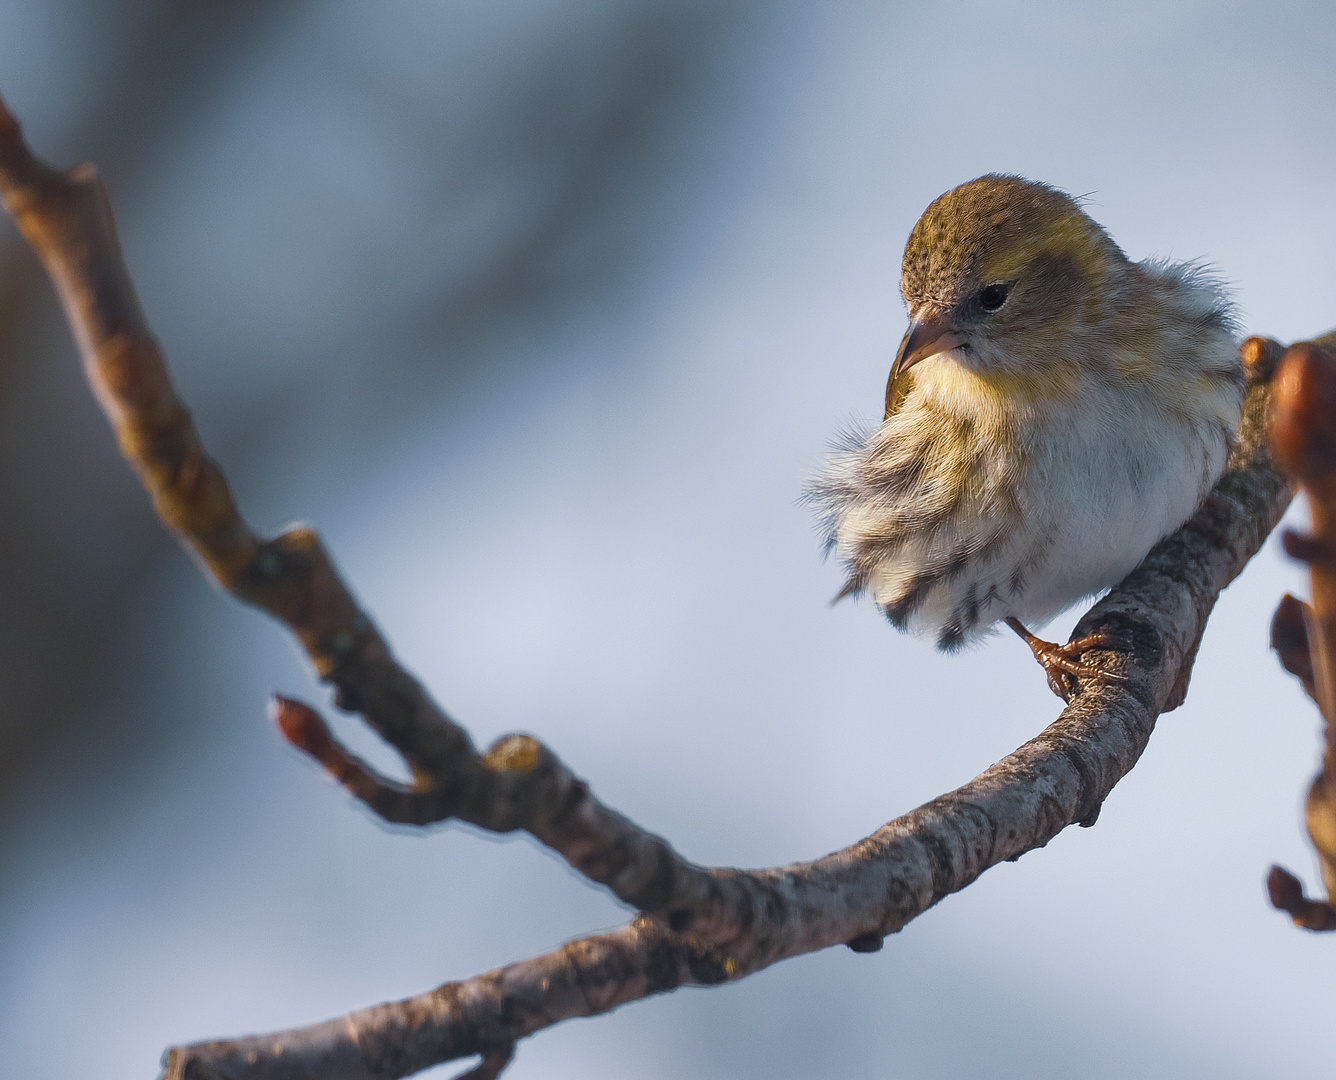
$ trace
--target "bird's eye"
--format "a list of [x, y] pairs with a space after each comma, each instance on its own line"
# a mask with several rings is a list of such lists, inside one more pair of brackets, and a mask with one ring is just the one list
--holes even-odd
[[983, 310], [990, 313], [999, 310], [1006, 302], [1010, 289], [1010, 283], [994, 283], [981, 290], [978, 295], [978, 301]]

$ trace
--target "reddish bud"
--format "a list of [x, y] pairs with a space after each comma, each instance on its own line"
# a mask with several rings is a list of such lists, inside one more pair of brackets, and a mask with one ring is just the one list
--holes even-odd
[[270, 714], [286, 740], [313, 757], [323, 760], [331, 743], [330, 732], [323, 720], [313, 709], [299, 701], [276, 694], [270, 704]]
[[1272, 865], [1265, 882], [1272, 907], [1293, 915], [1301, 913], [1308, 903], [1304, 897], [1302, 883], [1293, 875], [1278, 865]]
[[1286, 349], [1281, 344], [1273, 339], [1253, 335], [1242, 342], [1240, 348], [1240, 357], [1250, 381], [1264, 383], [1270, 381], [1280, 358]]
[[1281, 359], [1274, 378], [1270, 409], [1270, 443], [1277, 464], [1293, 479], [1310, 489], [1323, 490], [1329, 485], [1336, 486], [1336, 358], [1314, 343], [1304, 342], [1290, 347]]
[[1327, 565], [1336, 563], [1330, 546], [1322, 540], [1308, 534], [1286, 529], [1281, 534], [1281, 544], [1286, 554], [1295, 559], [1312, 564], [1320, 564]]
[[1300, 679], [1307, 693], [1313, 697], [1315, 693], [1313, 663], [1311, 657], [1303, 602], [1289, 594], [1285, 594], [1276, 611], [1271, 624], [1270, 643], [1285, 670]]

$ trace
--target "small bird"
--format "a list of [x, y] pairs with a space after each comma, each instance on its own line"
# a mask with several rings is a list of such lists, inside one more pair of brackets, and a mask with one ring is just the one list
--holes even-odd
[[887, 380], [884, 421], [867, 436], [849, 436], [808, 491], [849, 571], [841, 596], [868, 593], [895, 626], [930, 637], [946, 652], [974, 642], [1003, 620], [1027, 641], [1058, 695], [1068, 700], [1082, 678], [1119, 677], [1081, 659], [1087, 651], [1111, 644], [1100, 634], [1057, 646], [1030, 633], [1065, 608], [1122, 580], [1157, 542], [1190, 517], [1222, 472], [1240, 419], [1244, 382], [1233, 308], [1219, 281], [1198, 263], [1132, 262], [1075, 200], [1053, 187], [1016, 176], [988, 174], [944, 193], [928, 207], [908, 237], [900, 284], [910, 321]]

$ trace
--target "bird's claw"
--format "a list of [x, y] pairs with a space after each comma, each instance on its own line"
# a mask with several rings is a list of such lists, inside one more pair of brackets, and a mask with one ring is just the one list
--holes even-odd
[[1008, 617], [1007, 622], [1029, 646], [1036, 659], [1045, 670], [1050, 689], [1065, 702], [1069, 702], [1079, 688], [1081, 679], [1112, 681], [1116, 682], [1125, 681], [1125, 676], [1081, 659], [1088, 650], [1113, 648], [1114, 643], [1111, 637], [1102, 631], [1062, 644], [1044, 641], [1031, 633], [1016, 619]]
[[1046, 642], [1032, 650], [1037, 660], [1046, 671], [1050, 688], [1067, 703], [1079, 687], [1079, 679], [1118, 681], [1123, 681], [1125, 676], [1079, 659], [1086, 652], [1094, 649], [1111, 647], [1112, 642], [1106, 634], [1098, 633], [1061, 645]]

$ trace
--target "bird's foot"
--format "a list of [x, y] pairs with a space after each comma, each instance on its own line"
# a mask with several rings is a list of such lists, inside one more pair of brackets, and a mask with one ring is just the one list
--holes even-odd
[[1015, 617], [1008, 617], [1005, 621], [1029, 646], [1036, 659], [1046, 671], [1049, 688], [1066, 703], [1079, 690], [1079, 679], [1124, 681], [1123, 675], [1081, 660], [1085, 653], [1091, 650], [1111, 647], [1114, 643], [1108, 634], [1100, 632], [1060, 644], [1045, 641], [1032, 634]]

